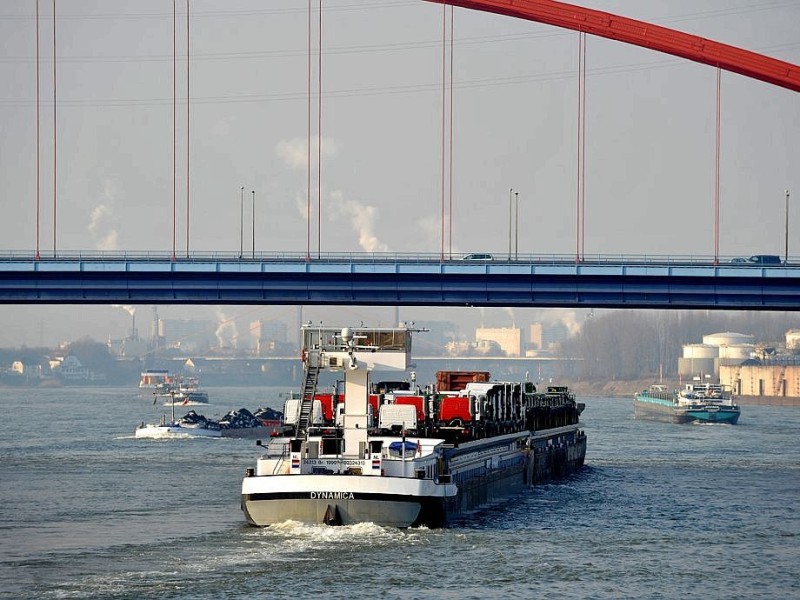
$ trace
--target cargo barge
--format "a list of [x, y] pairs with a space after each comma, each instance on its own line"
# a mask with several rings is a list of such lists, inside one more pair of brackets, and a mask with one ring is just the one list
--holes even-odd
[[691, 423], [714, 423], [737, 424], [740, 414], [740, 409], [729, 390], [717, 384], [704, 384], [700, 385], [689, 384], [681, 391], [668, 391], [664, 385], [653, 385], [648, 389], [634, 394], [634, 418], [678, 424]]
[[[259, 443], [266, 450], [242, 480], [241, 506], [250, 525], [265, 526], [287, 521], [344, 525], [366, 522], [398, 527], [442, 527], [487, 504], [519, 492], [527, 486], [576, 471], [585, 463], [586, 437], [578, 421], [583, 407], [565, 387], [550, 387], [539, 393], [532, 382], [495, 382], [484, 372], [439, 372], [436, 384], [418, 388], [413, 371], [410, 380], [370, 384], [370, 374], [379, 371], [406, 371], [409, 365], [412, 329], [402, 325], [397, 328], [336, 328], [302, 327], [305, 380], [301, 399], [287, 401], [283, 425], [270, 440]], [[344, 393], [316, 393], [320, 371], [344, 372]]]

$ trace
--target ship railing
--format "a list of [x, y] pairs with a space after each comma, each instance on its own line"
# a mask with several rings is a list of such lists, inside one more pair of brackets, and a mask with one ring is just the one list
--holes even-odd
[[289, 458], [290, 452], [288, 444], [284, 444], [283, 450], [281, 455], [280, 455], [279, 459], [276, 463], [272, 473], [274, 475], [280, 473], [282, 466], [286, 463]]

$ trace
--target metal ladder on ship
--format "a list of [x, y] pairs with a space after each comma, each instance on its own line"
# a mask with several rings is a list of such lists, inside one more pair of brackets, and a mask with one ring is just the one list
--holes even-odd
[[317, 349], [308, 351], [305, 360], [305, 372], [301, 403], [297, 426], [297, 433], [305, 433], [311, 424], [314, 400], [320, 369], [320, 353]]

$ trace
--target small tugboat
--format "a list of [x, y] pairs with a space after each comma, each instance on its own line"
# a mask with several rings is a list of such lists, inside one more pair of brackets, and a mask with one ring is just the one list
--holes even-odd
[[[409, 382], [369, 385], [373, 371], [405, 371], [409, 365], [412, 329], [403, 324], [397, 328], [327, 328], [307, 326], [302, 327], [304, 380], [301, 398], [287, 401], [283, 429], [267, 442], [258, 442], [266, 451], [243, 478], [241, 504], [249, 524], [266, 526], [285, 521], [337, 525], [370, 522], [387, 527], [444, 526], [474, 510], [522, 490], [526, 486], [575, 471], [583, 465], [587, 439], [578, 422], [582, 408], [564, 386], [537, 393], [532, 382], [493, 382], [485, 372], [439, 372], [436, 385], [418, 389], [413, 371]], [[316, 394], [321, 370], [344, 372], [344, 394]]]
[[173, 383], [160, 386], [155, 390], [158, 395], [166, 398], [164, 405], [176, 404], [182, 406], [201, 404], [209, 404], [209, 397], [208, 393], [200, 388], [198, 378], [194, 377], [180, 377], [175, 379]]
[[656, 384], [645, 390], [634, 395], [634, 417], [638, 419], [651, 420], [678, 424], [689, 423], [713, 423], [736, 424], [741, 412], [730, 390], [718, 384], [707, 384], [689, 384], [681, 391], [668, 391], [666, 386]]
[[200, 389], [200, 380], [196, 377], [170, 376], [168, 380], [155, 386], [153, 393], [156, 397], [164, 398], [164, 407], [174, 403], [180, 406], [189, 406], [195, 404], [208, 404], [208, 392]]

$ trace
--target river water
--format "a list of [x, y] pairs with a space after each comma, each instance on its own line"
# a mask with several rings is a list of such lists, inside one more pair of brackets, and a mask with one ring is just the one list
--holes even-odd
[[[632, 399], [580, 398], [587, 406], [582, 418], [588, 437], [587, 465], [582, 472], [558, 483], [539, 486], [447, 530], [394, 530], [369, 525], [335, 528], [290, 524], [264, 529], [248, 527], [238, 506], [241, 477], [260, 452], [251, 439], [136, 440], [131, 433], [138, 422], [156, 420], [165, 409], [127, 388], [0, 389], [3, 423], [0, 432], [0, 598], [311, 598], [646, 598], [800, 598], [800, 446], [800, 410], [796, 407], [744, 407], [739, 426], [673, 425], [633, 420]], [[197, 411], [215, 418], [234, 408], [280, 407], [279, 390], [258, 388], [210, 389], [211, 403]]]

